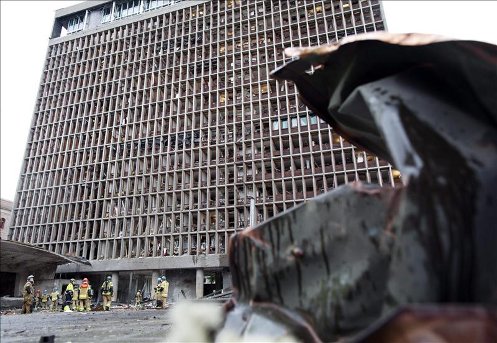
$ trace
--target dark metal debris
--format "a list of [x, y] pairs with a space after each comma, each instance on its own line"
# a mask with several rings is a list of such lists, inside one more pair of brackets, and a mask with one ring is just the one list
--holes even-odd
[[[343, 186], [288, 211], [258, 226], [234, 236], [230, 245], [230, 263], [234, 287], [234, 296], [228, 306], [225, 327], [247, 337], [255, 334], [277, 338], [289, 334], [303, 341], [335, 340], [341, 337], [351, 337], [401, 306], [412, 303], [425, 304], [461, 303], [484, 304], [484, 319], [496, 324], [497, 285], [497, 46], [473, 41], [445, 41], [438, 36], [380, 34], [363, 36], [334, 46], [288, 50], [296, 58], [272, 73], [276, 79], [294, 81], [305, 104], [350, 142], [387, 160], [400, 170], [405, 186], [394, 189], [356, 183]], [[479, 331], [485, 326], [476, 318], [466, 329]], [[446, 313], [439, 304], [435, 313]]]

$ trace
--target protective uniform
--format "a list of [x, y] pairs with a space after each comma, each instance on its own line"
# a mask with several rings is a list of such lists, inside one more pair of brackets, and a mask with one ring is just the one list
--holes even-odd
[[75, 280], [73, 279], [71, 279], [69, 284], [67, 286], [65, 292], [64, 312], [72, 312], [71, 308], [70, 307], [72, 304], [72, 300], [74, 292], [74, 284]]
[[94, 295], [94, 293], [93, 289], [89, 283], [88, 288], [88, 311], [92, 310], [91, 309], [92, 300]]
[[41, 306], [41, 291], [40, 289], [36, 289], [34, 295], [34, 309], [38, 310]]
[[42, 309], [47, 309], [47, 307], [49, 296], [47, 290], [44, 290], [41, 296], [41, 305]]
[[161, 291], [162, 307], [163, 309], [168, 307], [167, 302], [168, 292], [169, 284], [166, 280], [166, 276], [162, 276], [162, 281], [160, 285], [161, 289]]
[[101, 287], [101, 292], [103, 299], [103, 307], [105, 311], [109, 311], [110, 310], [113, 293], [113, 286], [110, 275], [109, 277], [108, 275], [106, 282], [105, 280]]
[[162, 307], [162, 296], [161, 298], [162, 286], [161, 288], [162, 279], [159, 277], [157, 280], [157, 286], [153, 288], [155, 292], [154, 293], [156, 301], [156, 307]]
[[22, 295], [23, 293], [23, 303], [22, 312], [23, 314], [27, 314], [31, 313], [31, 309], [33, 302], [34, 290], [33, 286], [34, 282], [34, 277], [35, 276], [32, 275], [28, 276], [26, 284], [24, 285]]
[[76, 311], [78, 310], [79, 294], [79, 286], [78, 284], [74, 284], [73, 290], [72, 301], [72, 305], [71, 309], [74, 311]]
[[143, 298], [140, 290], [138, 290], [135, 296], [135, 306], [138, 310], [138, 308], [142, 308], [142, 300]]
[[58, 306], [58, 300], [60, 296], [60, 293], [59, 293], [57, 288], [55, 287], [51, 293], [50, 296], [51, 301], [50, 308], [51, 311], [56, 311]]
[[79, 288], [79, 304], [78, 311], [89, 311], [90, 309], [90, 298], [88, 293], [89, 287], [88, 279], [84, 278], [82, 283]]

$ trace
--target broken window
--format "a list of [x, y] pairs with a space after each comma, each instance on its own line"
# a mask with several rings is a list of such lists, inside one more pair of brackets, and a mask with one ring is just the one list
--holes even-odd
[[282, 119], [281, 124], [281, 128], [284, 129], [288, 129], [288, 120], [286, 119]]
[[317, 116], [313, 114], [311, 114], [310, 117], [310, 125], [314, 125], [317, 124]]
[[278, 130], [279, 128], [278, 120], [273, 120], [272, 122], [272, 126], [273, 130]]
[[111, 19], [111, 14], [112, 10], [111, 7], [106, 7], [102, 9], [102, 23], [110, 22], [112, 18]]
[[84, 29], [85, 18], [85, 14], [79, 14], [69, 19], [67, 27], [67, 32], [68, 34], [80, 31]]
[[150, 10], [161, 7], [171, 5], [179, 1], [177, 0], [145, 0], [143, 4], [144, 8], [144, 10]]
[[140, 0], [129, 0], [131, 1], [126, 1], [122, 3], [118, 4], [115, 5], [114, 17], [117, 19], [122, 18], [136, 14], [140, 13]]
[[307, 117], [305, 116], [301, 116], [300, 119], [300, 125], [303, 126], [307, 126]]

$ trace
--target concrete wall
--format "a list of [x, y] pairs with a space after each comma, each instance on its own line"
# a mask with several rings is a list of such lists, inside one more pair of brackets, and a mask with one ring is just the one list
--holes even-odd
[[182, 289], [185, 294], [187, 299], [196, 299], [196, 269], [187, 269], [185, 270], [180, 270], [168, 271], [166, 274], [167, 281], [169, 282], [169, 290], [168, 303], [172, 303], [180, 301], [185, 299], [181, 291]]
[[1, 199], [1, 219], [3, 223], [4, 224], [0, 224], [2, 226], [0, 230], [1, 231], [0, 236], [1, 240], [6, 240], [8, 239], [10, 223], [10, 219], [12, 214], [12, 209], [13, 205], [12, 201]]
[[34, 288], [44, 290], [40, 287], [50, 287], [50, 290], [53, 286], [55, 281], [54, 279], [56, 266], [49, 266], [44, 269], [39, 269], [34, 273], [30, 271], [29, 272], [25, 271], [20, 271], [16, 273], [15, 293], [14, 296], [22, 296], [22, 292], [25, 284], [27, 282], [27, 278], [30, 274], [34, 275], [34, 282], [35, 280]]
[[231, 289], [232, 287], [232, 283], [231, 274], [229, 269], [223, 269], [222, 275], [223, 279], [223, 289]]

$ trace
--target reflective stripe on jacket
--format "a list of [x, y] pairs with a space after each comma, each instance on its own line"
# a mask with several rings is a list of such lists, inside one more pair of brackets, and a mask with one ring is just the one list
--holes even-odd
[[88, 283], [82, 283], [79, 289], [79, 298], [80, 300], [84, 300], [88, 298], [88, 291], [89, 287]]
[[112, 295], [113, 291], [113, 285], [111, 281], [105, 281], [102, 285], [101, 290], [102, 288], [102, 295]]
[[160, 285], [161, 289], [161, 296], [164, 298], [168, 296], [168, 292], [169, 284], [167, 281], [162, 281]]

